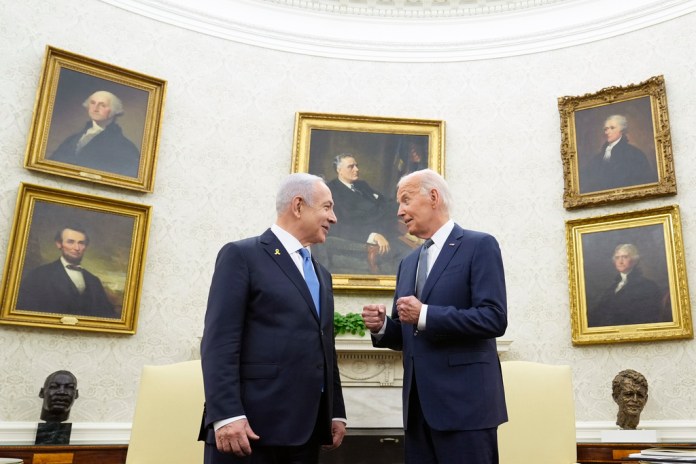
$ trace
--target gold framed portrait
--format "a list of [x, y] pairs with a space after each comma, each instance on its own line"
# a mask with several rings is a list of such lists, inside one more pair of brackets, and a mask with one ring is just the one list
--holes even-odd
[[591, 218], [566, 221], [566, 238], [568, 259], [572, 341], [576, 345], [694, 338], [679, 209], [676, 205], [644, 210]]
[[150, 206], [22, 183], [19, 191], [0, 293], [0, 323], [4, 324], [130, 334], [135, 334], [150, 219]]
[[402, 258], [420, 245], [421, 241], [408, 233], [397, 215], [396, 184], [402, 176], [420, 169], [430, 168], [444, 176], [444, 121], [434, 120], [298, 112], [296, 115], [291, 172], [307, 172], [324, 178], [332, 192], [338, 223], [333, 225], [325, 244], [312, 246], [314, 256], [332, 273], [334, 290], [394, 290], [397, 266]]
[[29, 169], [102, 184], [145, 192], [153, 192], [161, 123], [167, 81], [55, 48], [47, 46], [25, 157], [24, 166]]
[[663, 76], [656, 76], [638, 84], [608, 87], [597, 92], [578, 96], [567, 96], [557, 99], [561, 121], [561, 154], [563, 165], [564, 187], [563, 201], [565, 209], [569, 209], [677, 194], [665, 84]]

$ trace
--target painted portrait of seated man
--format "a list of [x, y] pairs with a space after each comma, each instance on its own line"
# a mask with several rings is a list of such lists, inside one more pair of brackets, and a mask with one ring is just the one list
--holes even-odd
[[[334, 208], [338, 222], [332, 228], [329, 237], [337, 237], [373, 250], [377, 269], [374, 273], [387, 274], [395, 274], [398, 265], [402, 258], [418, 245], [418, 241], [410, 241], [406, 238], [406, 232], [397, 215], [398, 205], [393, 199], [376, 190], [361, 178], [357, 155], [350, 153], [343, 153], [336, 156], [333, 163], [337, 176], [327, 183], [331, 191], [335, 203]], [[331, 247], [331, 240], [327, 240], [327, 247]]]

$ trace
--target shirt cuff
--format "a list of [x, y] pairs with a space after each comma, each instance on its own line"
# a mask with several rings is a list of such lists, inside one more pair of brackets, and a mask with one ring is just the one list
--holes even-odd
[[242, 415], [240, 416], [236, 416], [231, 418], [225, 419], [218, 421], [213, 422], [213, 427], [216, 432], [219, 428], [220, 428], [228, 424], [242, 419], [246, 419], [246, 415]]
[[417, 325], [417, 329], [420, 330], [426, 330], [426, 323], [428, 306], [427, 304], [423, 304], [422, 306]]

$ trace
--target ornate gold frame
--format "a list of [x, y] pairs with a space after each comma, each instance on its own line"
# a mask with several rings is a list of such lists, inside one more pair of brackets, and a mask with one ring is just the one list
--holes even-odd
[[[444, 175], [444, 121], [436, 120], [365, 116], [317, 113], [297, 112], [295, 120], [295, 127], [291, 165], [291, 172], [310, 172], [312, 131], [335, 131], [336, 135], [345, 138], [358, 140], [362, 136], [373, 134], [384, 137], [400, 137], [423, 136], [427, 137], [427, 148], [428, 152], [427, 167]], [[341, 274], [332, 272], [333, 288], [337, 290], [395, 290], [396, 275], [349, 274]], [[312, 173], [326, 177], [327, 170]]]
[[[97, 183], [145, 192], [153, 192], [162, 115], [166, 88], [166, 81], [52, 47], [47, 46], [25, 157], [24, 166], [29, 169]], [[130, 137], [141, 153], [137, 176], [130, 176], [104, 170], [99, 170], [49, 159], [48, 149], [50, 144], [55, 149], [57, 145], [56, 141], [65, 139], [67, 134], [76, 132], [88, 118], [80, 105], [95, 90], [107, 90], [117, 94], [120, 90], [136, 102], [130, 108], [126, 106], [124, 116], [130, 122], [124, 129], [124, 135], [129, 136], [128, 132], [142, 134], [142, 138]], [[61, 81], [66, 86], [74, 81], [73, 87], [60, 87]], [[59, 98], [59, 89], [69, 89], [76, 91], [62, 90]], [[68, 133], [68, 120], [71, 128]]]
[[[599, 217], [566, 221], [566, 237], [569, 277], [572, 341], [576, 345], [693, 338], [691, 312], [679, 210], [677, 204], [653, 209], [615, 214]], [[591, 289], [613, 288], [605, 277], [619, 274], [611, 266], [611, 257], [616, 244], [639, 242], [641, 267], [645, 261], [652, 272], [651, 277], [658, 277], [664, 284], [665, 292], [661, 304], [665, 311], [671, 310], [671, 321], [612, 325], [596, 324], [592, 328], [588, 323], [588, 297], [596, 302], [600, 294]]]
[[[4, 324], [130, 334], [135, 334], [150, 220], [150, 206], [22, 183], [19, 191], [0, 293], [0, 323]], [[91, 243], [84, 260], [86, 270], [101, 271], [98, 276], [106, 288], [113, 289], [112, 303], [121, 306], [120, 317], [115, 313], [113, 318], [85, 316], [37, 311], [25, 308], [16, 308], [23, 276], [33, 268], [57, 259], [60, 254], [53, 244], [55, 231], [69, 225], [68, 220], [76, 221], [90, 229]], [[43, 256], [41, 249], [51, 250]], [[114, 303], [114, 299], [123, 304]]]
[[[660, 74], [643, 82], [622, 87], [614, 86], [580, 96], [568, 96], [557, 98], [561, 122], [561, 154], [563, 165], [564, 187], [563, 203], [565, 208], [569, 209], [676, 194], [677, 190], [673, 161], [671, 138], [664, 78]], [[632, 185], [606, 190], [581, 192], [580, 163], [587, 161], [594, 152], [585, 150], [579, 156], [577, 147], [581, 144], [591, 145], [585, 132], [589, 128], [576, 126], [579, 111], [588, 110], [587, 115], [593, 115], [593, 134], [601, 135], [601, 126], [607, 116], [629, 110], [628, 106], [640, 103], [639, 99], [649, 99], [650, 114], [642, 114], [637, 105], [634, 109], [633, 119], [643, 121], [643, 129], [652, 126], [652, 134], [648, 135], [639, 132], [650, 152], [654, 152], [654, 162], [657, 173], [657, 182], [639, 185]]]

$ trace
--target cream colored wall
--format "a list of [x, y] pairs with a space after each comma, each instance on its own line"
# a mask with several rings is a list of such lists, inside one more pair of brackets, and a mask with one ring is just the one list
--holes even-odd
[[[453, 217], [464, 227], [488, 231], [499, 238], [506, 266], [509, 301], [509, 338], [515, 341], [504, 359], [529, 360], [573, 366], [578, 421], [612, 421], [617, 410], [610, 397], [610, 381], [617, 372], [628, 367], [644, 373], [650, 382], [650, 399], [642, 417], [646, 420], [689, 420], [696, 417], [696, 344], [692, 341], [577, 347], [571, 346], [564, 220], [671, 204], [681, 206], [688, 271], [696, 277], [696, 233], [693, 227], [696, 198], [696, 134], [692, 129], [696, 114], [695, 67], [696, 13], [616, 38], [560, 50], [517, 57], [483, 61], [430, 64], [381, 63], [320, 58], [268, 50], [217, 39], [143, 18], [95, 0], [0, 2], [0, 102], [0, 250], [5, 258], [19, 182], [26, 182], [151, 204], [153, 211], [137, 335], [125, 336], [0, 326], [0, 421], [38, 421], [40, 405], [37, 392], [47, 373], [60, 368], [72, 370], [79, 379], [80, 396], [71, 415], [72, 422], [131, 422], [141, 366], [189, 360], [195, 352], [216, 252], [223, 243], [259, 233], [274, 221], [274, 188], [289, 171], [295, 111], [301, 111], [440, 119], [446, 121], [446, 173], [456, 197]], [[21, 167], [46, 44], [169, 80], [154, 194], [142, 195], [31, 172]], [[557, 97], [597, 91], [603, 87], [639, 82], [660, 73], [666, 78], [679, 196], [621, 205], [568, 212], [562, 208], [562, 174]], [[357, 311], [366, 302], [390, 300], [379, 294], [339, 295], [336, 306], [342, 311]]]

